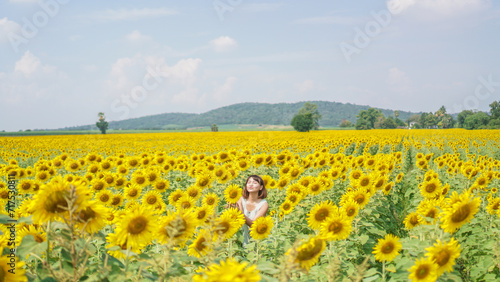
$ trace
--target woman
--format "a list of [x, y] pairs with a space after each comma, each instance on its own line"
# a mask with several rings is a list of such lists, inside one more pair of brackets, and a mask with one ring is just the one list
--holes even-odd
[[254, 221], [258, 218], [267, 214], [269, 207], [268, 203], [265, 199], [267, 196], [267, 191], [265, 187], [263, 179], [257, 175], [252, 175], [247, 178], [241, 197], [236, 204], [237, 208], [244, 214], [245, 218], [245, 223], [243, 227], [243, 234], [244, 238], [243, 243], [244, 248], [248, 244], [250, 236], [249, 233], [249, 229], [252, 225]]

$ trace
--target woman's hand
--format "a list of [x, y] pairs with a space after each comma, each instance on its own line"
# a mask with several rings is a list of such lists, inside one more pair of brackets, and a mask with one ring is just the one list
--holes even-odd
[[226, 209], [231, 208], [238, 208], [236, 204], [230, 204], [228, 203], [225, 207]]

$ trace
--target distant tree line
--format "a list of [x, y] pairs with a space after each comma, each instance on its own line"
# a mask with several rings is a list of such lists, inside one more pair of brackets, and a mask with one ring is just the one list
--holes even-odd
[[446, 113], [446, 109], [443, 105], [435, 112], [415, 114], [410, 117], [404, 122], [398, 118], [399, 112], [395, 111], [393, 116], [386, 117], [380, 110], [373, 108], [363, 110], [358, 113], [355, 125], [344, 119], [340, 124], [341, 127], [348, 127], [354, 125], [356, 129], [360, 130], [373, 129], [385, 129], [398, 128], [431, 129], [436, 128], [443, 129], [459, 127], [471, 130], [474, 129], [500, 129], [500, 101], [495, 101], [489, 105], [490, 107], [489, 114], [484, 112], [479, 111], [465, 110], [459, 113], [456, 121], [451, 114]]

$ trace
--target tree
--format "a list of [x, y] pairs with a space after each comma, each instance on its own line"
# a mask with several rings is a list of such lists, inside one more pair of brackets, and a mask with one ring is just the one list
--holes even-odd
[[300, 132], [308, 132], [312, 129], [314, 128], [314, 121], [313, 117], [311, 113], [308, 113], [304, 114], [299, 114], [295, 115], [292, 119], [291, 124], [294, 128], [296, 130]]
[[397, 128], [397, 124], [393, 117], [392, 116], [388, 116], [390, 117], [384, 119], [381, 124], [381, 128], [384, 129], [393, 129]]
[[453, 118], [450, 114], [443, 114], [445, 115], [441, 116], [440, 120], [438, 123], [438, 127], [441, 128], [445, 129], [449, 128], [453, 128], [455, 124], [455, 120]]
[[463, 128], [465, 128], [465, 121], [467, 117], [474, 114], [474, 112], [470, 110], [463, 110], [465, 111], [460, 112], [457, 117], [458, 127]]
[[490, 120], [490, 116], [486, 113], [482, 112], [478, 112], [468, 116], [465, 120], [464, 123], [465, 128], [470, 130], [473, 129], [483, 129], [487, 128], [487, 125]]
[[339, 125], [340, 127], [344, 128], [349, 127], [353, 127], [353, 123], [351, 121], [343, 119]]
[[213, 125], [212, 123], [211, 130], [213, 132], [218, 132], [218, 126], [214, 123]]
[[100, 130], [102, 134], [106, 134], [106, 130], [108, 129], [108, 123], [109, 122], [105, 121], [105, 114], [103, 112], [99, 112], [98, 114], [99, 120], [100, 121], [96, 122], [96, 125]]
[[375, 128], [375, 124], [377, 120], [379, 117], [383, 117], [381, 110], [378, 110], [374, 108], [369, 108], [368, 110], [364, 110], [360, 111], [356, 117], [358, 118], [356, 124], [356, 129], [371, 129]]
[[311, 113], [314, 123], [314, 128], [316, 131], [319, 127], [319, 121], [322, 117], [318, 110], [318, 106], [315, 104], [308, 102], [306, 102], [300, 110], [299, 108], [298, 115], [303, 115], [309, 113]]
[[490, 106], [490, 110], [491, 118], [494, 119], [500, 119], [500, 102], [498, 101], [494, 101], [488, 106]]
[[419, 124], [420, 124], [422, 128], [431, 128], [438, 125], [438, 120], [436, 116], [432, 113], [422, 113], [420, 116]]

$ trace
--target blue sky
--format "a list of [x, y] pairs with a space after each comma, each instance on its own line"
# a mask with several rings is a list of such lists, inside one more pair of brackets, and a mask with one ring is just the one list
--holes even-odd
[[500, 59], [499, 55], [500, 3], [489, 0], [421, 0], [353, 1], [254, 1], [239, 0], [185, 1], [126, 0], [115, 1], [40, 0], [0, 0], [0, 131], [55, 128], [96, 123], [98, 112], [105, 112], [108, 120], [118, 120], [168, 112], [202, 113], [219, 107], [242, 102], [264, 102], [271, 103], [322, 100], [357, 104], [397, 110], [434, 112], [443, 104], [451, 114], [466, 109], [488, 111], [490, 102], [500, 99]]

